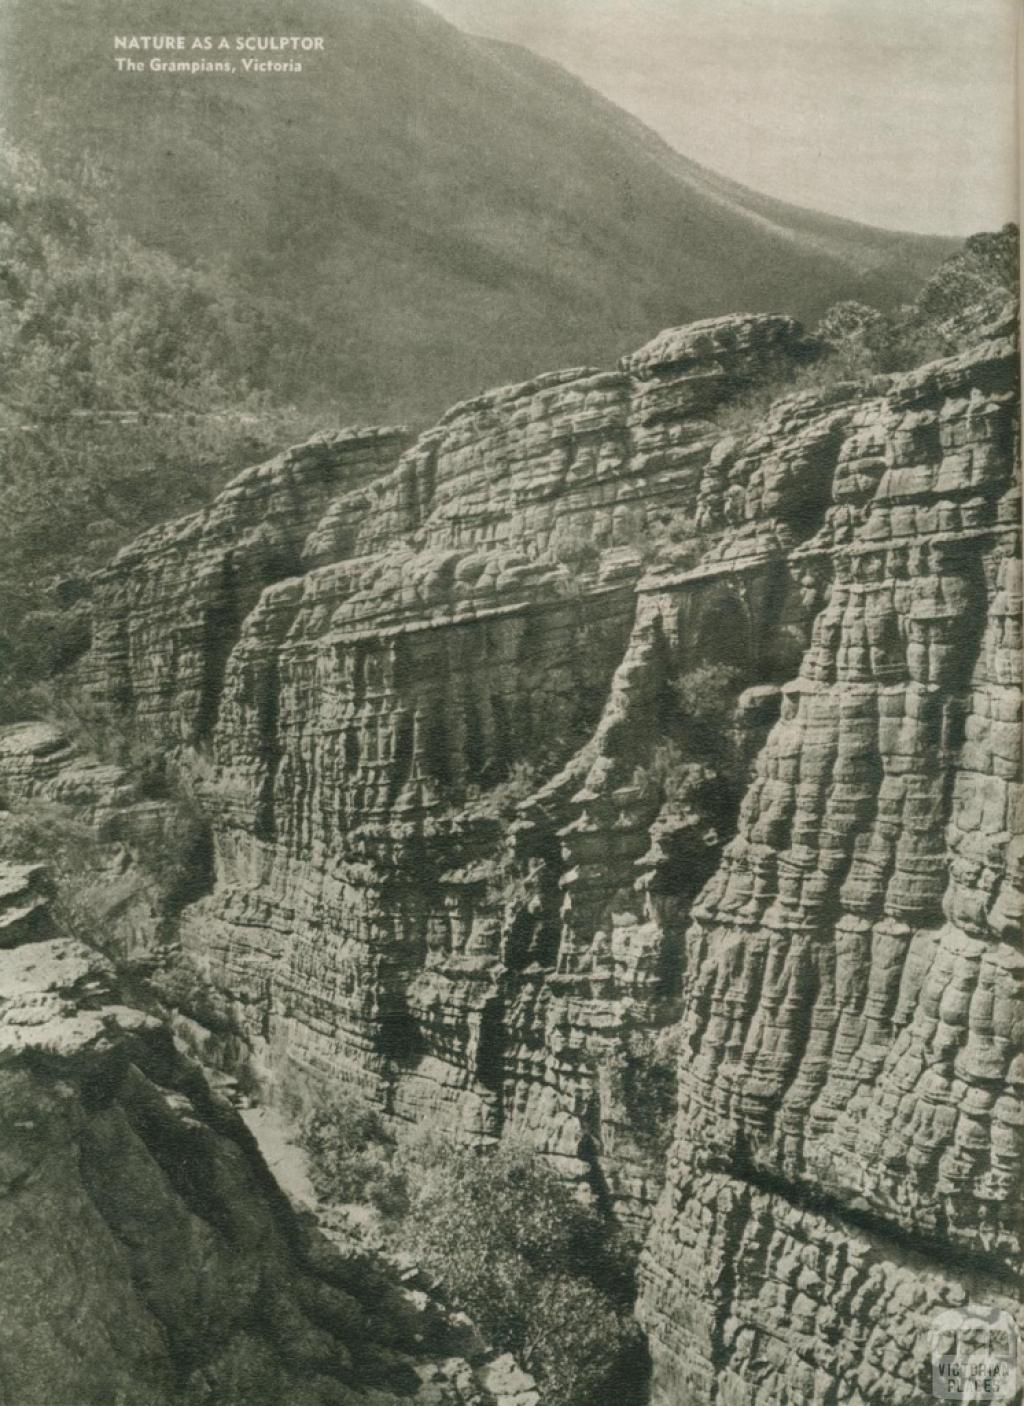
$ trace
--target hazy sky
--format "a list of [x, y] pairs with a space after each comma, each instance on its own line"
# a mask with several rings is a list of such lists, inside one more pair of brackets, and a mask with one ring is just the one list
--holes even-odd
[[1023, 0], [430, 0], [432, 7], [465, 30], [518, 42], [557, 61], [648, 123], [681, 152], [758, 189], [804, 205], [893, 228], [956, 234], [997, 226], [1015, 216], [1015, 29]]

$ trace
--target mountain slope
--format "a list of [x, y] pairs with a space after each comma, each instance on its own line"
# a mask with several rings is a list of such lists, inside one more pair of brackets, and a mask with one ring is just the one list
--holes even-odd
[[524, 376], [547, 364], [607, 359], [660, 324], [738, 309], [783, 311], [812, 318], [838, 298], [856, 296], [885, 304], [905, 299], [947, 248], [945, 241], [881, 232], [783, 205], [725, 180], [676, 154], [647, 128], [556, 66], [516, 48], [464, 35], [415, 0], [251, 0], [244, 9], [246, 33], [323, 34], [326, 53], [297, 76], [181, 76], [117, 73], [112, 62], [114, 33], [234, 34], [239, 11], [224, 0], [171, 6], [163, 0], [8, 0], [0, 23], [5, 119], [13, 137], [52, 161], [88, 155], [108, 183], [111, 211], [139, 238], [189, 260], [211, 261], [273, 310], [281, 328], [274, 389], [348, 403], [374, 418], [423, 415], [486, 383]]

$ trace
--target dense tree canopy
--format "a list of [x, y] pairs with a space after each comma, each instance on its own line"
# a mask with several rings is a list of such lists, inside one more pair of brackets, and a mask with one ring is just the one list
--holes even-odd
[[80, 621], [54, 614], [55, 590], [103, 564], [118, 547], [155, 522], [200, 506], [235, 470], [307, 429], [293, 412], [274, 410], [264, 387], [269, 333], [260, 314], [210, 274], [180, 266], [173, 259], [138, 245], [103, 218], [101, 193], [87, 176], [55, 178], [10, 146], [0, 149], [0, 621], [0, 669], [20, 680], [37, 677], [66, 662], [84, 640]]

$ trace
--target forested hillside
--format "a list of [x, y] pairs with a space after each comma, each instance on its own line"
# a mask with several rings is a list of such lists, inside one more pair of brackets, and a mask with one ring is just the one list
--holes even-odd
[[325, 53], [307, 58], [302, 75], [183, 76], [116, 73], [112, 37], [118, 33], [235, 34], [240, 8], [226, 0], [6, 0], [0, 16], [0, 80], [12, 135], [54, 167], [86, 161], [103, 176], [110, 216], [142, 243], [218, 270], [262, 308], [272, 325], [273, 385], [288, 399], [341, 406], [342, 418], [428, 420], [454, 399], [551, 365], [604, 364], [659, 326], [730, 311], [777, 311], [813, 319], [838, 298], [856, 297], [888, 307], [906, 300], [949, 248], [948, 242], [876, 230], [785, 205], [726, 181], [675, 152], [640, 123], [558, 67], [517, 48], [468, 37], [413, 0], [250, 0], [243, 8], [248, 33], [323, 35]]
[[[76, 612], [57, 617], [51, 608], [84, 589], [84, 576], [107, 560], [125, 541], [154, 522], [199, 507], [242, 464], [309, 431], [309, 416], [275, 406], [267, 390], [270, 329], [261, 309], [214, 275], [189, 269], [165, 254], [144, 248], [110, 221], [94, 183], [53, 177], [35, 160], [8, 147], [0, 155], [0, 621], [0, 670], [22, 681], [42, 677], [71, 659], [83, 641]], [[19, 707], [8, 688], [5, 708]]]

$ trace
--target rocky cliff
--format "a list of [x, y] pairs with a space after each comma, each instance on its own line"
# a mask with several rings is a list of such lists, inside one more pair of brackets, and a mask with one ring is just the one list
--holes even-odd
[[469, 1348], [474, 1364], [463, 1358], [466, 1334], [423, 1295], [408, 1292], [364, 1256], [342, 1252], [297, 1218], [273, 1180], [238, 1113], [209, 1088], [198, 1068], [177, 1051], [163, 1021], [125, 1002], [111, 965], [91, 947], [62, 931], [48, 908], [52, 893], [42, 866], [0, 864], [0, 1232], [4, 1306], [0, 1318], [0, 1401], [17, 1406], [330, 1406], [397, 1406], [399, 1400], [437, 1406], [537, 1406], [525, 1377], [519, 1390], [505, 1360]]
[[1011, 1299], [1019, 1266], [1022, 1034], [1018, 829], [1021, 685], [1017, 355], [1012, 317], [981, 328], [963, 353], [904, 374], [798, 390], [758, 410], [755, 389], [800, 374], [816, 351], [789, 319], [751, 315], [671, 329], [609, 371], [571, 369], [460, 403], [417, 440], [396, 429], [325, 435], [239, 477], [206, 511], [140, 538], [94, 583], [94, 643], [81, 671], [93, 708], [174, 749], [210, 825], [205, 892], [182, 909], [172, 957], [182, 1016], [215, 1028], [207, 1050], [250, 1062], [268, 1093], [319, 1099], [340, 1083], [355, 1085], [394, 1119], [443, 1123], [470, 1141], [522, 1132], [569, 1178], [586, 1182], [645, 1242], [640, 1312], [652, 1343], [654, 1403], [916, 1402], [927, 1398], [928, 1324], [945, 1305]]
[[1022, 1026], [1020, 746], [1021, 734], [1019, 494], [1013, 480], [1019, 449], [1012, 421], [1013, 363], [1009, 344], [988, 341], [966, 355], [896, 380], [884, 397], [856, 413], [835, 462], [832, 506], [820, 531], [789, 555], [795, 569], [824, 570], [825, 593], [798, 674], [783, 686], [781, 716], [758, 757], [733, 838], [694, 907], [684, 940], [678, 1130], [646, 1255], [642, 1310], [658, 1357], [656, 1400], [918, 1402], [929, 1397], [928, 1336], [942, 1310], [965, 1299], [1012, 1307], [1020, 1286]]

